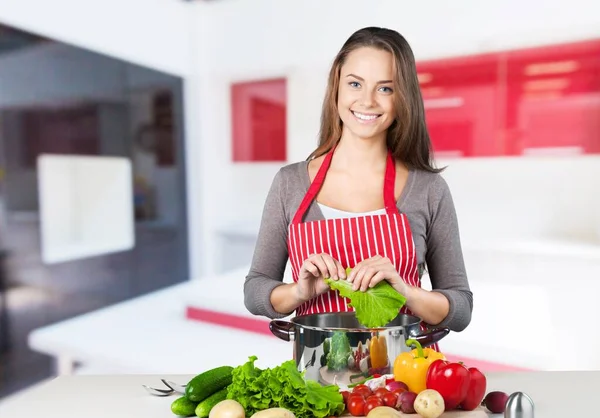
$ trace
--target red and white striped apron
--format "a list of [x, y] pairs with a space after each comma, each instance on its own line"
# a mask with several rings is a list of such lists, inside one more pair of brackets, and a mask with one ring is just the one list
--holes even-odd
[[[353, 267], [361, 261], [378, 255], [389, 258], [404, 281], [412, 286], [421, 287], [417, 261], [416, 250], [407, 216], [399, 211], [396, 205], [395, 190], [396, 167], [392, 155], [388, 152], [383, 192], [386, 213], [382, 215], [369, 215], [338, 219], [331, 219], [303, 222], [304, 215], [320, 190], [331, 162], [335, 146], [327, 154], [314, 180], [309, 188], [288, 228], [288, 246], [293, 280], [297, 282], [302, 263], [312, 254], [326, 253], [339, 261], [344, 268]], [[347, 298], [340, 296], [338, 291], [331, 290], [299, 306], [296, 311], [297, 316], [319, 313], [353, 311]], [[400, 313], [413, 314], [407, 307], [402, 307]], [[429, 347], [438, 351], [438, 344]]]

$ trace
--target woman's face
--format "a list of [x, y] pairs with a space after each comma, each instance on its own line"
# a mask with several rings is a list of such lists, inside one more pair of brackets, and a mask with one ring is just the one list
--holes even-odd
[[358, 138], [366, 139], [384, 137], [387, 130], [395, 118], [393, 82], [393, 57], [389, 52], [369, 47], [361, 47], [349, 53], [341, 69], [337, 104], [340, 117], [344, 125], [344, 130], [348, 130]]

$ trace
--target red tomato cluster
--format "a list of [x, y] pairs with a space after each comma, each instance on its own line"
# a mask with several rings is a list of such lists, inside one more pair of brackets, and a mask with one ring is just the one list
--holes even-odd
[[[380, 406], [388, 406], [400, 410], [400, 395], [407, 391], [406, 384], [391, 390], [385, 387], [380, 387], [374, 390], [363, 384], [355, 386], [351, 391], [343, 391], [342, 393], [347, 411], [354, 416], [365, 416], [373, 409]], [[392, 377], [387, 383], [395, 381]]]

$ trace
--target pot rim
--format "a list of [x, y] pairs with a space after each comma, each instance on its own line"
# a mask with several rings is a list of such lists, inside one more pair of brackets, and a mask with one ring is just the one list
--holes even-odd
[[410, 318], [415, 318], [413, 322], [407, 324], [391, 326], [387, 327], [359, 328], [335, 327], [336, 326], [326, 327], [320, 327], [313, 325], [307, 325], [298, 323], [298, 318], [307, 318], [328, 315], [355, 316], [355, 311], [348, 311], [344, 312], [318, 313], [297, 316], [290, 319], [290, 322], [299, 327], [316, 331], [329, 332], [335, 331], [354, 332], [368, 333], [377, 332], [384, 332], [396, 330], [405, 329], [408, 327], [419, 326], [422, 321], [416, 316], [403, 313], [399, 313], [397, 317], [402, 316]]

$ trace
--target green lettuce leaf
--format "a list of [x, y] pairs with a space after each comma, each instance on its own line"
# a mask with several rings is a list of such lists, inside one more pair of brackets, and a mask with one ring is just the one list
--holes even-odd
[[323, 418], [342, 415], [345, 407], [343, 397], [339, 391], [339, 387], [335, 385], [323, 386], [316, 382], [304, 379], [303, 375], [298, 371], [294, 360], [287, 361], [274, 368], [262, 370], [254, 366], [257, 356], [251, 356], [246, 364], [234, 368], [232, 382], [228, 388], [228, 399], [236, 400], [244, 407], [247, 417], [267, 408], [280, 407], [285, 408], [293, 412], [297, 418]]
[[[343, 401], [343, 397], [339, 391], [339, 387], [335, 385], [322, 386], [318, 383], [314, 381], [308, 380], [306, 383], [307, 390], [306, 397], [306, 402], [309, 406], [309, 409], [305, 412], [310, 413], [316, 417], [321, 418], [329, 416], [339, 416], [344, 412], [345, 406]], [[341, 396], [342, 402], [339, 402]]]
[[340, 295], [351, 300], [350, 304], [355, 310], [356, 317], [360, 324], [368, 328], [376, 328], [384, 326], [397, 317], [399, 310], [406, 304], [406, 298], [395, 290], [387, 281], [382, 281], [373, 287], [364, 292], [359, 290], [353, 291], [352, 284], [344, 280], [334, 280], [328, 278], [324, 279], [331, 289], [339, 291]]

